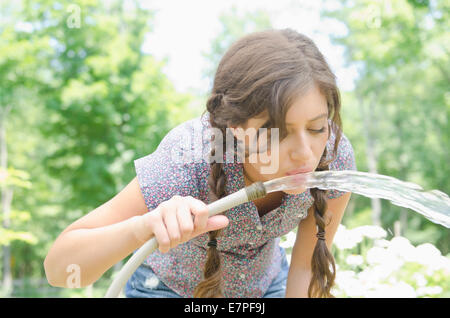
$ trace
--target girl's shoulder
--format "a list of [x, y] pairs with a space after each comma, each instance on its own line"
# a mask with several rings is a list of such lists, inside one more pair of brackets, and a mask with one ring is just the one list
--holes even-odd
[[[342, 132], [338, 145], [336, 156], [334, 160], [330, 163], [329, 168], [331, 170], [357, 170], [355, 159], [354, 150], [352, 145], [348, 137]], [[332, 129], [329, 140], [327, 143], [327, 159], [331, 159], [333, 155], [333, 151], [335, 146], [336, 140], [336, 134]]]
[[188, 165], [193, 163], [200, 162], [199, 157], [203, 158], [202, 154], [207, 140], [208, 130], [208, 121], [206, 116], [200, 116], [195, 118], [187, 120], [175, 126], [164, 136], [156, 150], [155, 153], [161, 156], [164, 156], [166, 163], [177, 165]]
[[[333, 161], [329, 165], [329, 170], [352, 170], [356, 171], [357, 169], [353, 147], [350, 141], [346, 135], [342, 132], [339, 142], [337, 150], [336, 156]], [[331, 158], [333, 154], [332, 151], [333, 151], [336, 139], [334, 134], [332, 134], [327, 145], [327, 158]], [[328, 191], [328, 199], [334, 199], [341, 196], [346, 193], [344, 192], [333, 189]]]
[[200, 117], [183, 122], [171, 129], [164, 137], [159, 144], [155, 151], [133, 161], [134, 162], [137, 178], [146, 203], [150, 211], [162, 202], [169, 199], [175, 195], [198, 197], [200, 189], [199, 190], [198, 175], [201, 170], [201, 165], [197, 164], [193, 149], [201, 149], [204, 147], [194, 147], [199, 141], [202, 131]]

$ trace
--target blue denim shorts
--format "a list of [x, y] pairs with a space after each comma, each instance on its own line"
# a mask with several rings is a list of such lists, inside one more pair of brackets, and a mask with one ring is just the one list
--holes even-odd
[[[124, 289], [125, 296], [129, 298], [183, 298], [181, 296], [172, 290], [160, 280], [149, 266], [144, 264], [138, 267], [138, 268], [128, 281]], [[282, 261], [280, 273], [275, 278], [262, 298], [285, 298], [286, 284], [288, 275], [289, 267], [284, 249], [285, 248], [280, 247]]]

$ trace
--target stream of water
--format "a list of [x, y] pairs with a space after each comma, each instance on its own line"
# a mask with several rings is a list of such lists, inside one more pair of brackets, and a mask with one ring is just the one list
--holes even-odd
[[[442, 191], [436, 190], [425, 191], [422, 187], [414, 183], [402, 181], [393, 177], [382, 175], [350, 170], [340, 171], [321, 171], [305, 174], [302, 177], [299, 173], [299, 178], [304, 180], [307, 188], [317, 188], [325, 190], [329, 190], [334, 189], [342, 191], [355, 193], [372, 198], [379, 198], [388, 200], [396, 205], [411, 209], [421, 214], [431, 221], [444, 226], [450, 229], [450, 199], [448, 195]], [[291, 187], [286, 183], [281, 182], [273, 185], [273, 189], [270, 192]]]

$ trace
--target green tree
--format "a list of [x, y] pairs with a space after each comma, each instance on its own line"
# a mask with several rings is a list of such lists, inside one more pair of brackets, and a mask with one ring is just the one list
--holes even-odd
[[[0, 38], [0, 54], [1, 106], [12, 105], [6, 122], [7, 144], [9, 150], [8, 171], [23, 171], [15, 177], [22, 178], [31, 188], [16, 185], [8, 237], [16, 240], [10, 244], [12, 258], [4, 264], [12, 264], [13, 278], [44, 277], [43, 260], [50, 246], [61, 231], [76, 219], [108, 200], [126, 185], [135, 175], [133, 160], [153, 152], [167, 132], [182, 121], [192, 116], [192, 112], [187, 106], [193, 100], [189, 94], [178, 94], [163, 72], [164, 63], [140, 51], [146, 33], [152, 31], [153, 12], [142, 8], [138, 1], [110, 1], [82, 0], [77, 2], [40, 0], [36, 1], [24, 1], [1, 5], [2, 20]], [[29, 218], [21, 211], [30, 211]], [[42, 296], [33, 292], [31, 296]], [[13, 229], [18, 235], [11, 235]]]
[[213, 40], [211, 44], [211, 50], [202, 54], [207, 61], [208, 65], [203, 72], [204, 78], [208, 78], [210, 81], [210, 87], [212, 87], [212, 82], [218, 65], [222, 57], [233, 42], [245, 35], [252, 32], [260, 31], [272, 28], [272, 24], [270, 19], [270, 15], [267, 11], [259, 9], [251, 12], [240, 12], [234, 4], [229, 11], [226, 11], [220, 14], [219, 19], [221, 26], [221, 31]]
[[37, 61], [49, 55], [50, 51], [50, 46], [48, 42], [48, 37], [32, 38], [26, 24], [21, 21], [17, 21], [17, 4], [1, 2], [0, 7], [0, 80], [1, 84], [0, 89], [0, 170], [2, 175], [0, 179], [1, 189], [1, 205], [0, 246], [2, 246], [2, 295], [9, 295], [12, 289], [12, 279], [11, 264], [14, 260], [11, 256], [11, 242], [23, 241], [28, 244], [34, 244], [36, 240], [35, 236], [27, 230], [21, 230], [24, 221], [29, 220], [30, 214], [26, 210], [16, 209], [12, 206], [15, 190], [30, 188], [29, 176], [27, 172], [17, 168], [14, 153], [11, 161], [9, 151], [11, 147], [10, 136], [12, 118], [22, 116], [22, 109], [36, 101], [36, 91], [46, 83], [42, 65]]
[[[355, 84], [353, 109], [359, 112], [361, 122], [367, 123], [361, 133], [366, 139], [367, 159], [361, 169], [373, 170], [377, 172], [420, 184], [426, 189], [438, 189], [449, 194], [450, 184], [448, 180], [450, 155], [448, 120], [450, 111], [448, 86], [449, 78], [449, 11], [448, 3], [444, 1], [383, 1], [359, 0], [357, 1], [342, 1], [339, 8], [323, 12], [324, 17], [336, 19], [344, 24], [347, 29], [347, 34], [333, 37], [334, 42], [345, 47], [347, 63], [359, 66], [359, 75]], [[399, 220], [403, 234], [416, 244], [426, 241], [435, 242], [444, 254], [449, 252], [448, 246], [449, 234], [440, 227], [409, 211], [382, 202], [382, 215], [375, 216], [384, 227], [390, 227]]]

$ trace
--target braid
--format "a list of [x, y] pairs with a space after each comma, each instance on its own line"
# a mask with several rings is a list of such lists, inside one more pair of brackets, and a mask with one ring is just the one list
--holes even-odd
[[[314, 200], [313, 207], [316, 224], [318, 231], [316, 235], [318, 239], [315, 246], [311, 262], [312, 278], [308, 290], [308, 297], [318, 296], [316, 297], [335, 298], [330, 292], [332, 286], [333, 286], [336, 274], [335, 262], [333, 256], [328, 249], [325, 240], [325, 229], [326, 225], [325, 214], [327, 210], [327, 191], [316, 188], [311, 188], [310, 192]], [[329, 170], [328, 164], [324, 164], [315, 170], [320, 171]], [[322, 158], [326, 157], [326, 148], [324, 154]], [[330, 272], [330, 264], [334, 270]]]
[[[221, 264], [221, 257], [217, 247], [216, 238], [221, 235], [222, 231], [223, 230], [209, 231], [209, 241], [207, 251], [207, 257], [203, 274], [204, 278], [196, 287], [194, 291], [194, 297], [199, 298], [212, 298], [223, 297], [223, 288]], [[214, 161], [210, 164], [211, 173], [208, 179], [208, 184], [210, 188], [209, 194], [210, 202], [213, 202], [223, 197], [225, 193], [225, 186], [226, 180], [223, 168], [223, 163]], [[216, 95], [209, 99], [207, 105], [215, 108], [221, 105], [216, 104], [222, 99], [222, 95]], [[224, 144], [221, 145], [213, 144], [210, 155], [211, 157], [215, 157], [215, 151], [216, 147], [220, 147], [224, 148]], [[211, 126], [216, 127], [218, 126], [214, 119], [213, 112], [210, 112], [210, 118]], [[212, 141], [216, 141], [215, 136], [212, 136]]]
[[[267, 112], [270, 119], [265, 128], [281, 128], [281, 138], [286, 137], [286, 120], [287, 112], [299, 94], [314, 82], [327, 100], [331, 128], [335, 130], [334, 158], [329, 161], [322, 161], [317, 170], [329, 170], [329, 165], [336, 157], [342, 126], [340, 115], [341, 100], [339, 90], [336, 84], [336, 78], [324, 57], [310, 38], [291, 29], [267, 30], [250, 34], [232, 44], [219, 62], [215, 75], [211, 94], [208, 98], [206, 105], [209, 113], [211, 126], [224, 134], [227, 126], [240, 126], [256, 116]], [[333, 257], [325, 242], [325, 235], [327, 204], [327, 191], [312, 188], [310, 192], [315, 201], [312, 206], [318, 231], [317, 236], [318, 240], [313, 253], [311, 264], [313, 274], [308, 291], [308, 296], [331, 297], [330, 291], [335, 279], [335, 265]], [[221, 262], [215, 239], [222, 233], [214, 231], [209, 233], [210, 242], [208, 243], [207, 258], [204, 271], [204, 279], [194, 290], [194, 297], [219, 297], [223, 295], [221, 281]], [[215, 156], [210, 165], [211, 172], [208, 183], [211, 202], [217, 200], [224, 196], [226, 182], [222, 163], [214, 162]], [[211, 149], [211, 156], [215, 155], [215, 149], [227, 148], [225, 142]], [[238, 160], [242, 159], [242, 152], [238, 143]], [[245, 150], [245, 160], [250, 154]], [[326, 157], [326, 148], [322, 160]]]

